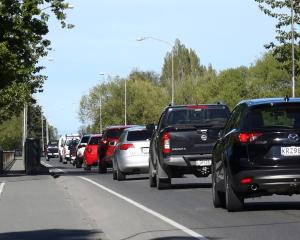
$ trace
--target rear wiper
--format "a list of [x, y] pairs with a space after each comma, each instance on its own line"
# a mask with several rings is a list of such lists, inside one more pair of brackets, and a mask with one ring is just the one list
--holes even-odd
[[281, 128], [292, 129], [293, 127], [292, 126], [282, 125], [273, 125], [269, 126], [266, 126], [258, 127], [263, 129], [268, 128]]

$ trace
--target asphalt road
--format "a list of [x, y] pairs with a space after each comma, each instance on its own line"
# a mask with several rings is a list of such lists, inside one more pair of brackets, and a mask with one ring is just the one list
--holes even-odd
[[[61, 176], [56, 180], [65, 186], [74, 199], [80, 199], [81, 207], [97, 222], [109, 239], [193, 239], [194, 233], [209, 239], [300, 239], [300, 196], [275, 196], [258, 198], [246, 200], [246, 207], [244, 212], [230, 213], [223, 209], [216, 209], [212, 206], [211, 185], [210, 178], [199, 179], [192, 176], [188, 176], [182, 179], [175, 179], [171, 189], [160, 191], [149, 187], [147, 175], [131, 175], [123, 182], [113, 181], [111, 173], [103, 174], [98, 174], [95, 168], [89, 172], [75, 168], [69, 164], [65, 165], [60, 163], [56, 160], [50, 160], [49, 164], [60, 170], [57, 172]], [[136, 203], [141, 204], [146, 210], [134, 205], [123, 198], [128, 198]], [[180, 225], [180, 230], [173, 224], [161, 218], [162, 216]], [[154, 216], [149, 209], [161, 215]], [[118, 197], [115, 193], [123, 195]], [[191, 234], [187, 231], [191, 229]]]
[[[192, 176], [188, 176], [182, 179], [175, 179], [171, 189], [165, 190], [150, 189], [148, 182], [147, 175], [130, 175], [127, 180], [120, 182], [112, 180], [112, 173], [98, 174], [95, 168], [90, 171], [76, 168], [69, 164], [59, 163], [57, 159], [51, 159], [47, 164], [51, 164], [54, 177], [48, 176], [21, 176], [21, 178], [0, 178], [0, 183], [7, 181], [0, 194], [0, 239], [53, 239], [66, 240], [89, 239], [126, 240], [149, 239], [153, 240], [218, 239], [300, 239], [300, 196], [274, 196], [247, 200], [245, 211], [236, 213], [228, 213], [225, 209], [213, 209], [210, 178], [198, 179]], [[18, 199], [18, 193], [24, 200], [21, 205]], [[30, 189], [34, 189], [35, 194], [28, 194]]]

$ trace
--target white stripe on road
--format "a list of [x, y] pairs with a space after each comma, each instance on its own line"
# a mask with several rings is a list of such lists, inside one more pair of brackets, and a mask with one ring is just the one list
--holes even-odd
[[55, 168], [53, 166], [42, 161], [40, 162], [45, 166], [49, 168], [54, 168], [49, 170], [51, 172], [65, 172], [61, 169]]
[[0, 185], [0, 197], [2, 193], [4, 188], [5, 183], [3, 181]]
[[166, 217], [161, 214], [150, 209], [137, 202], [122, 195], [88, 178], [84, 177], [78, 177], [86, 181], [91, 183], [96, 186], [120, 198], [131, 204], [156, 217], [164, 221], [174, 227], [178, 229], [195, 238], [201, 239], [203, 240], [207, 239], [205, 237], [190, 229], [178, 223], [171, 219]]

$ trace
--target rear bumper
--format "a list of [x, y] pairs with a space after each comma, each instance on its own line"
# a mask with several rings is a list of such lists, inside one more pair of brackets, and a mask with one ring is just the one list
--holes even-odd
[[199, 154], [195, 155], [174, 155], [164, 158], [164, 164], [171, 166], [176, 166], [181, 167], [179, 166], [185, 167], [192, 166], [196, 166], [196, 161], [199, 160], [211, 160], [212, 158], [212, 154]]
[[[300, 169], [283, 169], [279, 170], [279, 169], [274, 170], [272, 169], [268, 170], [264, 169], [265, 170], [248, 170], [240, 172], [234, 176], [233, 175], [232, 181], [232, 185], [234, 190], [245, 194], [254, 195], [252, 194], [263, 195], [277, 194], [290, 195], [295, 193], [300, 194]], [[247, 184], [241, 184], [241, 180], [245, 178], [250, 178], [253, 180]], [[257, 188], [256, 190], [251, 189], [251, 186]]]
[[60, 155], [57, 153], [47, 153], [47, 157], [58, 157]]
[[149, 170], [149, 157], [147, 156], [130, 156], [132, 157], [127, 157], [123, 159], [123, 158], [118, 161], [118, 165], [121, 171], [127, 173], [147, 173]]

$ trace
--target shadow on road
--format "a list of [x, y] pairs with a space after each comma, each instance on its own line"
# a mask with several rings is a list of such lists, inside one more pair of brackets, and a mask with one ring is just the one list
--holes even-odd
[[95, 235], [103, 233], [101, 231], [91, 230], [66, 229], [51, 229], [47, 230], [40, 230], [30, 231], [16, 232], [0, 233], [0, 240], [42, 240], [40, 239], [47, 240], [77, 240], [94, 239], [101, 240], [101, 238], [96, 238], [97, 236]]
[[173, 184], [171, 185], [171, 189], [185, 189], [202, 188], [210, 188], [212, 187], [211, 183], [185, 183], [183, 184]]
[[253, 202], [249, 203], [246, 203], [245, 206], [245, 211], [264, 211], [281, 210], [300, 210], [300, 202]]

